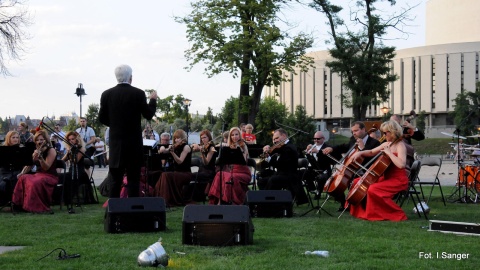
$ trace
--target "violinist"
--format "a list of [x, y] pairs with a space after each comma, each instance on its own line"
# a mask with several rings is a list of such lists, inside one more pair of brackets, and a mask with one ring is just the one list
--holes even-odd
[[302, 187], [297, 176], [298, 156], [297, 148], [290, 140], [287, 133], [284, 129], [281, 128], [274, 131], [273, 138], [273, 145], [271, 146], [267, 145], [263, 147], [264, 155], [266, 156], [265, 160], [266, 166], [275, 168], [276, 170], [272, 176], [268, 177], [263, 177], [258, 180], [258, 188], [264, 190], [276, 190], [287, 189], [292, 193], [292, 197], [297, 197], [297, 204], [302, 204], [308, 202], [304, 192], [300, 192]]
[[192, 144], [192, 151], [197, 151], [201, 153], [202, 164], [198, 171], [193, 174], [194, 179], [201, 183], [211, 183], [215, 175], [215, 161], [217, 154], [211, 133], [209, 130], [204, 130], [200, 132], [200, 136], [201, 144]]
[[[64, 162], [70, 161], [70, 166], [69, 173], [65, 174], [64, 190], [66, 191], [64, 194], [65, 203], [68, 205], [71, 204], [73, 196], [78, 194], [78, 188], [80, 184], [89, 184], [89, 178], [87, 173], [85, 170], [84, 160], [86, 148], [85, 147], [85, 143], [81, 136], [77, 132], [71, 131], [66, 134], [65, 138], [70, 143], [65, 145], [66, 152], [62, 159]], [[72, 173], [74, 166], [77, 174], [74, 180], [72, 177]], [[93, 196], [93, 193], [90, 195]]]
[[[360, 121], [356, 121], [351, 124], [351, 129], [352, 135], [348, 143], [342, 144], [332, 147], [328, 147], [322, 150], [323, 154], [332, 154], [336, 159], [340, 159], [341, 155], [348, 152], [355, 146], [357, 151], [370, 150], [380, 145], [379, 141], [375, 139], [370, 137], [367, 133], [366, 128], [364, 123]], [[340, 206], [338, 210], [340, 212], [344, 210], [345, 202], [346, 202], [344, 193], [337, 196], [334, 196], [335, 200], [339, 202]], [[362, 166], [366, 164], [371, 160], [367, 158], [362, 162]], [[350, 179], [348, 184], [350, 184], [352, 179]]]
[[167, 205], [170, 206], [181, 206], [185, 205], [186, 201], [183, 195], [183, 188], [190, 183], [192, 175], [191, 170], [191, 158], [192, 152], [190, 147], [187, 143], [187, 136], [184, 130], [179, 129], [174, 132], [173, 139], [173, 144], [168, 148], [173, 158], [173, 171], [169, 172], [163, 172], [155, 186], [155, 196], [164, 198]]
[[36, 172], [33, 174], [29, 174], [32, 167], [30, 166], [25, 166], [21, 173], [18, 176], [18, 181], [15, 187], [12, 198], [13, 206], [18, 209], [20, 208], [28, 212], [43, 213], [49, 213], [52, 200], [52, 196], [54, 189], [58, 182], [58, 178], [55, 165], [56, 155], [56, 151], [50, 144], [49, 136], [45, 130], [40, 130], [36, 132], [33, 140], [37, 148], [32, 155], [33, 162], [36, 166]]
[[410, 123], [413, 118], [413, 116], [407, 117], [403, 123], [402, 122], [401, 117], [397, 114], [395, 114], [390, 117], [390, 120], [395, 121], [402, 127], [402, 134], [404, 134], [404, 136], [403, 136], [407, 143], [411, 145], [411, 139], [413, 139], [417, 141], [425, 140], [425, 136], [422, 131], [415, 127]]
[[[406, 169], [406, 149], [405, 144], [402, 139], [402, 127], [395, 121], [387, 121], [382, 124], [380, 128], [385, 137], [386, 141], [374, 149], [361, 151], [354, 154], [358, 157], [360, 156], [367, 157], [373, 157], [380, 153], [387, 156], [391, 161], [391, 163], [377, 181], [369, 186], [367, 190], [366, 199], [361, 203], [357, 205], [351, 205], [350, 210], [351, 215], [361, 219], [372, 220], [386, 220], [397, 221], [406, 220], [407, 218], [404, 212], [395, 202], [393, 198], [397, 193], [405, 190], [408, 186], [408, 179]], [[353, 184], [354, 186], [360, 178], [356, 178]]]
[[241, 130], [237, 127], [230, 128], [227, 144], [228, 146], [221, 147], [219, 159], [220, 168], [214, 178], [208, 194], [209, 200], [209, 204], [227, 204], [242, 205], [244, 202], [246, 194], [251, 178], [251, 173], [250, 169], [247, 165], [248, 153], [248, 149], [246, 144], [241, 137]]
[[426, 139], [422, 131], [415, 127], [410, 123], [414, 115], [407, 118], [402, 124], [400, 115], [395, 114], [390, 117], [390, 120], [397, 122], [402, 128], [403, 139], [406, 144], [407, 150], [407, 170], [409, 171], [411, 166], [415, 160], [414, 155], [415, 150], [412, 145], [411, 139], [419, 141]]

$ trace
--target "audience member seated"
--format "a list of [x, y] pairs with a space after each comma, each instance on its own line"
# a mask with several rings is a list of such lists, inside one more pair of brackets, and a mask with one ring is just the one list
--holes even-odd
[[56, 155], [55, 149], [51, 146], [48, 134], [43, 130], [39, 130], [34, 137], [34, 143], [36, 144], [37, 148], [32, 155], [34, 164], [36, 165], [36, 172], [33, 174], [28, 174], [32, 167], [27, 165], [18, 176], [18, 180], [13, 193], [12, 202], [16, 208], [22, 208], [24, 211], [38, 213], [50, 212], [50, 207], [52, 200], [52, 196], [54, 189], [58, 182], [58, 178], [55, 165]]
[[256, 136], [257, 135], [253, 134], [253, 125], [249, 124], [248, 123], [245, 127], [245, 130], [246, 132], [242, 134], [243, 139], [244, 139], [247, 144], [256, 144]]
[[230, 129], [227, 143], [228, 145], [220, 149], [219, 155], [219, 159], [220, 170], [216, 174], [208, 194], [209, 200], [209, 204], [231, 204], [240, 205], [244, 203], [246, 193], [248, 189], [248, 185], [251, 179], [251, 173], [250, 169], [247, 165], [248, 153], [248, 149], [245, 143], [241, 138], [241, 130], [237, 127]]

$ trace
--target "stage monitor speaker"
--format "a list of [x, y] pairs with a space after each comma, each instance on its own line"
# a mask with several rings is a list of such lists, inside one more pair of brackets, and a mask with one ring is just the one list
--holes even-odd
[[135, 197], [133, 198], [109, 198], [106, 210], [104, 224], [104, 228], [106, 232], [111, 233], [136, 232], [147, 232], [164, 231], [166, 228], [166, 223], [165, 202], [163, 198], [159, 197]]
[[213, 246], [248, 245], [253, 243], [253, 239], [254, 227], [250, 217], [249, 208], [243, 205], [187, 205], [184, 209], [182, 235], [182, 243], [190, 245]]
[[246, 194], [246, 203], [249, 207], [250, 211], [252, 217], [291, 217], [293, 213], [292, 207], [293, 207], [291, 192], [286, 190], [260, 190], [258, 191], [248, 191]]

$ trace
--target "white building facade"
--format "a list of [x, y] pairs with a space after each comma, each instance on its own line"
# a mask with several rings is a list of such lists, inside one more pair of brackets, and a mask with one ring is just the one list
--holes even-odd
[[[408, 115], [412, 110], [416, 112], [425, 111], [427, 115], [427, 127], [453, 125], [452, 121], [447, 114], [455, 109], [453, 100], [462, 89], [469, 91], [475, 91], [475, 86], [479, 79], [480, 27], [480, 17], [476, 11], [480, 11], [480, 1], [458, 0], [459, 4], [451, 13], [445, 0], [429, 0], [427, 4], [427, 33], [436, 31], [449, 23], [442, 15], [448, 13], [450, 17], [456, 17], [458, 21], [466, 14], [460, 15], [462, 10], [476, 18], [462, 25], [454, 36], [450, 40], [444, 37], [440, 39], [427, 35], [427, 46], [397, 50], [395, 58], [391, 62], [392, 71], [399, 79], [389, 85], [390, 97], [388, 101], [377, 106], [371, 106], [366, 114], [367, 119], [378, 120], [383, 114], [379, 108], [386, 107], [390, 108], [390, 113]], [[344, 106], [339, 98], [343, 91], [341, 77], [326, 67], [326, 62], [333, 60], [327, 51], [318, 51], [307, 54], [314, 58], [314, 67], [307, 72], [285, 73], [290, 80], [275, 88], [267, 86], [264, 91], [265, 96], [274, 96], [293, 113], [297, 105], [303, 105], [309, 115], [320, 121], [325, 121], [327, 126], [334, 125], [348, 127], [352, 114], [352, 110]], [[456, 38], [460, 40], [477, 40], [467, 42], [455, 43]], [[434, 44], [437, 42], [452, 42], [443, 44]], [[437, 18], [444, 18], [443, 24]], [[437, 22], [436, 28], [432, 23]]]

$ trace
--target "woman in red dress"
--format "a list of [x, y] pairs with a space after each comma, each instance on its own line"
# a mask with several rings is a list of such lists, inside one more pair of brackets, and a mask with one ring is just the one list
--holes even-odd
[[34, 137], [34, 141], [37, 147], [33, 154], [33, 162], [36, 166], [36, 172], [33, 174], [26, 174], [31, 170], [31, 166], [26, 166], [18, 176], [18, 180], [13, 193], [12, 201], [15, 206], [22, 207], [23, 210], [36, 213], [49, 212], [52, 200], [52, 196], [55, 186], [58, 182], [58, 178], [56, 170], [55, 163], [57, 153], [53, 147], [51, 147], [49, 137], [45, 130], [41, 130], [36, 132]]
[[[400, 221], [407, 219], [405, 213], [395, 202], [393, 198], [396, 194], [404, 190], [408, 187], [408, 179], [406, 169], [406, 147], [402, 139], [402, 128], [396, 121], [387, 121], [382, 124], [380, 128], [384, 135], [386, 140], [383, 144], [371, 150], [361, 151], [355, 154], [359, 156], [372, 157], [382, 152], [390, 158], [391, 163], [385, 171], [383, 175], [378, 178], [377, 182], [370, 185], [367, 191], [366, 198], [359, 205], [350, 205], [350, 212], [352, 216], [363, 219], [375, 221], [380, 220]], [[359, 178], [353, 181], [352, 188], [358, 182]]]
[[231, 204], [240, 205], [244, 204], [244, 200], [248, 189], [248, 185], [251, 180], [251, 172], [247, 165], [248, 154], [248, 150], [247, 146], [243, 140], [241, 140], [241, 132], [238, 127], [230, 128], [227, 144], [229, 145], [220, 149], [220, 162], [223, 163], [221, 168], [216, 174], [208, 194], [209, 200], [209, 204]]

